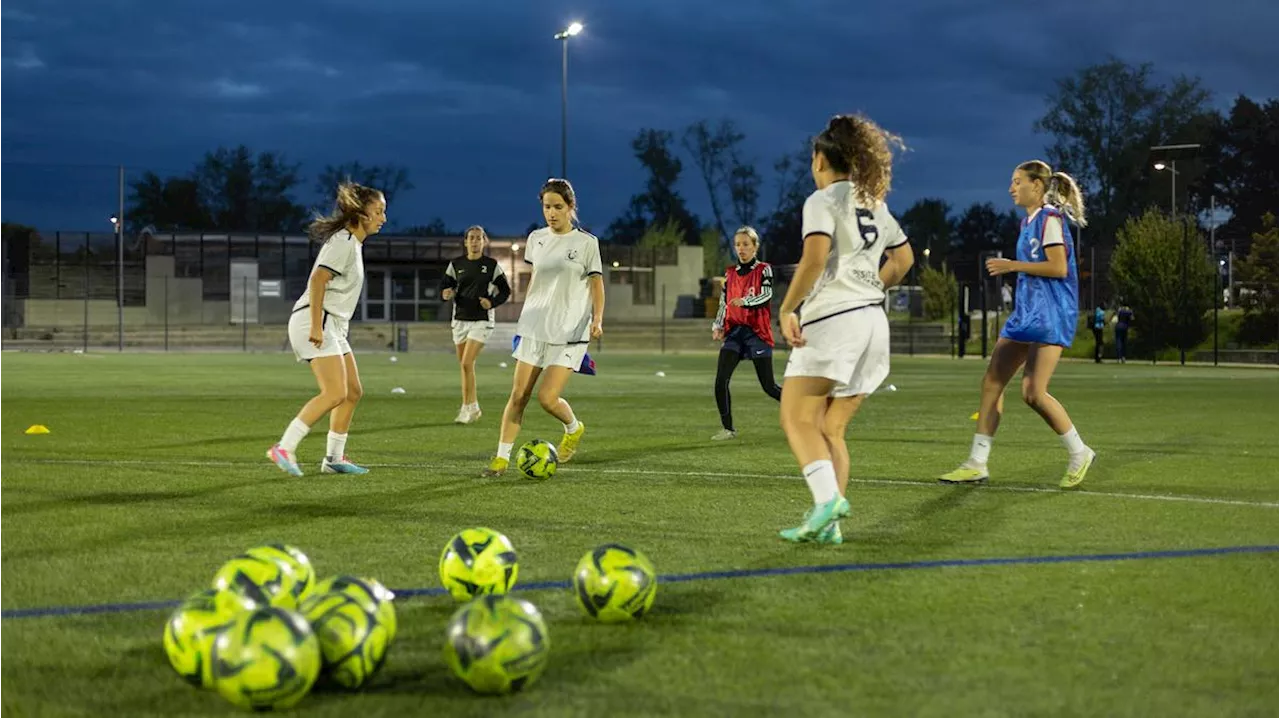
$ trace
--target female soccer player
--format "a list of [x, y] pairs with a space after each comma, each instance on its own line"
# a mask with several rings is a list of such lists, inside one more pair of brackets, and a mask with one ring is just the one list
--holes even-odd
[[494, 259], [483, 255], [488, 239], [484, 229], [477, 225], [467, 229], [465, 236], [465, 256], [452, 260], [446, 269], [441, 295], [444, 300], [454, 302], [451, 329], [461, 370], [462, 404], [454, 423], [472, 424], [482, 416], [478, 402], [475, 379], [475, 361], [495, 326], [494, 309], [507, 301], [511, 294], [509, 284], [501, 265]]
[[718, 314], [713, 325], [713, 339], [724, 342], [720, 351], [715, 381], [715, 396], [723, 428], [711, 440], [720, 441], [736, 438], [731, 411], [729, 383], [741, 358], [749, 358], [753, 363], [762, 389], [775, 400], [780, 400], [781, 388], [775, 380], [772, 358], [773, 345], [771, 300], [773, 277], [771, 265], [757, 259], [759, 240], [757, 231], [748, 225], [738, 229], [734, 236], [734, 246], [739, 262], [726, 270], [725, 281]]
[[1017, 370], [1025, 365], [1021, 387], [1023, 400], [1058, 434], [1069, 454], [1068, 467], [1060, 482], [1060, 488], [1074, 488], [1083, 481], [1097, 454], [1085, 445], [1063, 406], [1046, 390], [1064, 348], [1072, 344], [1078, 320], [1078, 293], [1076, 265], [1070, 229], [1063, 217], [1085, 227], [1083, 196], [1073, 179], [1065, 173], [1052, 171], [1048, 164], [1038, 160], [1022, 163], [1014, 172], [1009, 190], [1015, 204], [1026, 211], [1017, 244], [1017, 260], [990, 258], [985, 266], [992, 277], [1017, 272], [1015, 308], [1003, 328], [982, 381], [978, 424], [968, 459], [954, 470], [940, 477], [941, 483], [970, 484], [988, 481], [988, 459], [992, 442], [1002, 417], [1004, 389]]
[[362, 253], [362, 243], [381, 229], [386, 221], [386, 201], [381, 191], [345, 181], [337, 187], [335, 210], [330, 215], [316, 218], [307, 229], [310, 239], [324, 243], [317, 255], [306, 291], [296, 302], [288, 326], [289, 339], [298, 361], [308, 361], [319, 386], [319, 393], [306, 403], [288, 426], [279, 442], [267, 450], [267, 455], [280, 469], [293, 476], [303, 475], [295, 457], [297, 446], [315, 423], [328, 412], [330, 419], [327, 449], [321, 465], [322, 473], [365, 474], [368, 470], [349, 461], [344, 452], [354, 410], [362, 395], [362, 388], [356, 363], [347, 339], [348, 323], [359, 301], [365, 274]]
[[815, 501], [799, 526], [779, 532], [785, 540], [843, 543], [837, 520], [850, 512], [845, 494], [851, 462], [845, 440], [845, 428], [865, 397], [873, 392], [889, 374], [889, 325], [883, 309], [885, 288], [899, 283], [915, 262], [908, 240], [884, 202], [891, 184], [891, 146], [902, 142], [862, 115], [837, 115], [814, 141], [811, 168], [817, 190], [804, 203], [802, 225], [804, 245], [801, 259], [780, 309], [780, 328], [792, 348], [786, 369], [781, 401], [781, 424]]
[[500, 477], [508, 467], [510, 455], [524, 418], [524, 412], [540, 376], [537, 397], [542, 408], [564, 424], [564, 433], [557, 452], [561, 464], [572, 459], [586, 428], [561, 396], [570, 376], [581, 367], [590, 339], [601, 336], [605, 298], [598, 238], [574, 226], [577, 207], [574, 191], [568, 180], [550, 178], [543, 186], [539, 194], [547, 226], [530, 233], [526, 244], [525, 261], [534, 266], [517, 329], [520, 340], [512, 356], [517, 360], [510, 397], [504, 410], [498, 449], [483, 475]]

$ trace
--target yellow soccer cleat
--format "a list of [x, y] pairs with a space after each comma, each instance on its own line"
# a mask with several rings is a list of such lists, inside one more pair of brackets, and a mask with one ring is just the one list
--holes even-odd
[[576, 452], [579, 444], [585, 432], [585, 424], [579, 421], [579, 426], [576, 432], [570, 433], [566, 432], [563, 436], [558, 448], [557, 454], [561, 464], [569, 462]]
[[983, 484], [987, 482], [989, 478], [987, 467], [977, 468], [972, 467], [967, 464], [963, 464], [958, 468], [937, 478], [940, 483], [956, 485], [963, 484], [970, 485]]
[[1093, 465], [1097, 453], [1090, 449], [1085, 456], [1079, 463], [1072, 461], [1060, 482], [1060, 488], [1065, 489], [1077, 488], [1084, 480], [1089, 469]]
[[482, 471], [482, 477], [499, 477], [505, 474], [509, 464], [509, 460], [494, 455], [487, 468]]

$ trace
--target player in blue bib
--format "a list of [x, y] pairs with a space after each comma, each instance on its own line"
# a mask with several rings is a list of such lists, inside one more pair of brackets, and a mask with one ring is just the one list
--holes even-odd
[[1097, 455], [1081, 439], [1064, 407], [1046, 390], [1063, 350], [1073, 342], [1078, 319], [1078, 281], [1070, 224], [1085, 226], [1083, 197], [1073, 178], [1062, 172], [1053, 172], [1047, 163], [1037, 160], [1020, 164], [1013, 174], [1009, 191], [1016, 205], [1025, 210], [1027, 218], [1023, 220], [1017, 244], [1017, 259], [991, 258], [985, 263], [990, 276], [1017, 273], [1015, 307], [1001, 332], [983, 380], [978, 425], [969, 457], [960, 467], [940, 477], [941, 482], [951, 484], [984, 483], [990, 478], [987, 466], [991, 445], [1002, 415], [1004, 389], [1018, 369], [1023, 366], [1022, 397], [1060, 437], [1069, 454], [1068, 467], [1059, 484], [1063, 489], [1079, 486]]

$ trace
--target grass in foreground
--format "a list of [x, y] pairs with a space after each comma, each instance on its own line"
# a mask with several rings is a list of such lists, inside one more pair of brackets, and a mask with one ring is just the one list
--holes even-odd
[[[855, 473], [844, 547], [791, 546], [776, 539], [776, 529], [794, 524], [810, 500], [777, 426], [777, 409], [744, 370], [733, 385], [740, 440], [716, 445], [711, 356], [600, 356], [601, 376], [574, 378], [568, 396], [590, 429], [578, 459], [548, 483], [476, 479], [493, 447], [510, 376], [495, 352], [481, 358], [482, 424], [456, 427], [456, 369], [445, 355], [362, 356], [365, 393], [347, 452], [377, 469], [367, 477], [320, 476], [323, 424], [302, 445], [305, 480], [286, 479], [261, 456], [312, 389], [309, 373], [285, 356], [3, 355], [3, 609], [177, 599], [203, 586], [223, 560], [254, 543], [282, 539], [307, 550], [321, 575], [343, 572], [375, 576], [393, 588], [434, 587], [437, 554], [452, 532], [472, 524], [506, 532], [521, 555], [521, 583], [566, 580], [580, 555], [604, 540], [624, 541], [644, 551], [664, 575], [723, 570], [998, 557], [1055, 556], [1275, 543], [1277, 381], [1274, 371], [1068, 364], [1052, 386], [1101, 458], [1081, 493], [1053, 490], [1066, 458], [1056, 437], [1012, 397], [992, 456], [993, 484], [986, 488], [937, 486], [929, 480], [966, 455], [981, 363], [895, 359], [894, 392], [871, 397], [850, 431]], [[547, 673], [527, 694], [483, 700], [449, 679], [439, 655], [443, 626], [454, 605], [441, 596], [399, 602], [401, 631], [382, 675], [361, 695], [317, 692], [299, 707], [309, 715], [393, 715], [423, 709], [442, 715], [886, 715], [1249, 715], [1273, 712], [1277, 697], [1277, 560], [1274, 552], [1175, 559], [865, 571], [664, 583], [652, 615], [634, 626], [597, 626], [580, 616], [568, 591], [529, 592], [548, 619], [554, 649]], [[215, 695], [190, 689], [169, 671], [160, 643], [163, 610], [119, 614], [3, 620], [3, 706], [12, 715], [224, 715], [234, 710]], [[559, 424], [532, 409], [522, 438], [558, 438]], [[48, 437], [22, 435], [35, 422], [53, 429]]]

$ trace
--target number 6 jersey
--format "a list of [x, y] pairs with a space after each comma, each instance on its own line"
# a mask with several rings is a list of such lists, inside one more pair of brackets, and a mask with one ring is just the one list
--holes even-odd
[[908, 239], [884, 202], [877, 202], [874, 207], [865, 207], [854, 198], [852, 183], [843, 179], [817, 191], [807, 198], [803, 208], [802, 234], [805, 239], [812, 234], [827, 234], [833, 239], [824, 271], [802, 304], [801, 320], [804, 325], [872, 305], [882, 304], [885, 298], [884, 287], [879, 277], [880, 259], [885, 251], [906, 244]]

